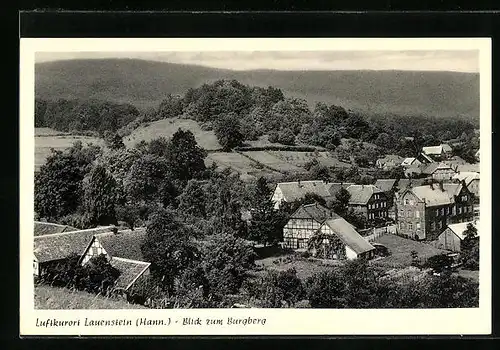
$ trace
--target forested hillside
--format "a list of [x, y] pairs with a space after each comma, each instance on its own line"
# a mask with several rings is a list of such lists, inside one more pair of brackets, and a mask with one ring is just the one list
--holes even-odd
[[317, 102], [340, 105], [347, 109], [352, 109], [368, 113], [394, 113], [406, 115], [424, 114], [439, 117], [463, 117], [470, 120], [479, 118], [479, 74], [450, 72], [370, 71], [278, 71], [268, 70], [246, 71], [235, 71], [196, 66], [128, 59], [95, 59], [93, 60], [76, 60], [41, 63], [36, 65], [36, 97], [44, 99], [66, 98], [71, 99], [100, 99], [133, 104], [139, 108], [154, 107], [169, 94], [183, 94], [190, 88], [197, 87], [204, 83], [221, 79], [234, 79], [246, 84], [264, 87], [273, 86], [281, 89], [289, 96], [303, 98], [312, 106]]

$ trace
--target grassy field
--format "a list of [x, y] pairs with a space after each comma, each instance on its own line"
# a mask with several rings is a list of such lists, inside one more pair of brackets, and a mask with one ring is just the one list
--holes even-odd
[[36, 170], [45, 163], [47, 158], [51, 153], [51, 149], [62, 150], [69, 148], [77, 141], [81, 141], [84, 146], [90, 144], [104, 146], [104, 140], [98, 138], [79, 135], [72, 135], [47, 128], [35, 128], [35, 168]]
[[323, 165], [330, 167], [349, 167], [350, 165], [346, 163], [342, 162], [335, 158], [327, 152], [316, 152], [318, 153], [310, 152], [284, 151], [267, 151], [272, 155], [282, 160], [292, 164], [298, 167], [303, 167], [306, 163], [316, 159]]
[[222, 149], [213, 131], [203, 131], [197, 121], [186, 119], [172, 118], [170, 119], [164, 119], [153, 122], [148, 125], [143, 125], [139, 127], [130, 134], [124, 138], [124, 142], [127, 147], [132, 147], [137, 143], [143, 140], [148, 142], [153, 139], [160, 137], [170, 138], [179, 128], [193, 132], [197, 142], [200, 146], [207, 150], [215, 150]]
[[138, 305], [129, 303], [123, 300], [113, 299], [95, 295], [85, 292], [79, 291], [75, 291], [63, 288], [52, 287], [44, 285], [35, 286], [34, 300], [35, 304], [35, 309], [41, 309], [45, 310], [50, 309], [146, 309], [145, 307]]
[[385, 245], [390, 251], [391, 255], [389, 256], [373, 262], [375, 264], [380, 266], [395, 267], [403, 267], [410, 266], [412, 261], [411, 254], [412, 251], [416, 251], [422, 263], [428, 258], [435, 255], [446, 253], [446, 251], [436, 248], [429, 244], [415, 241], [394, 235], [384, 235], [373, 241]]
[[250, 158], [255, 161], [262, 164], [267, 167], [275, 171], [282, 172], [305, 172], [305, 169], [301, 168], [276, 157], [270, 153], [266, 151], [245, 151], [247, 152], [242, 152], [245, 156]]

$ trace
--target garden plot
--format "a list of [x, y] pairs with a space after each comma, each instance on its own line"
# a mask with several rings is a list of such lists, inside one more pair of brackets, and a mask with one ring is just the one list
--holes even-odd
[[305, 164], [313, 160], [313, 159], [317, 159], [322, 165], [329, 167], [349, 167], [349, 164], [342, 162], [336, 158], [332, 157], [328, 152], [309, 152], [287, 151], [267, 151], [272, 155], [284, 161], [294, 165], [298, 167], [304, 167]]
[[273, 155], [267, 151], [247, 151], [242, 153], [244, 155], [272, 170], [280, 172], [305, 172], [305, 169], [294, 165], [283, 160]]

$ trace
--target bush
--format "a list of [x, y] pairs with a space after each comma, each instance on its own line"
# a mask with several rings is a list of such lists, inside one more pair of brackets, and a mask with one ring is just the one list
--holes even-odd
[[74, 213], [65, 216], [60, 219], [59, 222], [61, 224], [66, 225], [80, 229], [86, 229], [95, 227], [95, 224], [90, 215], [86, 213], [83, 214], [79, 213]]
[[424, 267], [431, 268], [434, 272], [439, 273], [443, 272], [450, 269], [452, 264], [453, 264], [453, 258], [445, 254], [441, 254], [439, 255], [432, 256], [424, 263]]

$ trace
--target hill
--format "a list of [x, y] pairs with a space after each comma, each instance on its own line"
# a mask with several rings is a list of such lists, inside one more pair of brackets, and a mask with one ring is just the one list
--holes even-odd
[[260, 86], [272, 86], [280, 88], [287, 94], [305, 99], [311, 104], [320, 101], [370, 113], [423, 114], [445, 117], [462, 116], [471, 119], [479, 119], [479, 74], [473, 73], [408, 71], [280, 71], [270, 70], [236, 71], [197, 66], [131, 59], [89, 59], [48, 62], [36, 64], [35, 75], [35, 89], [37, 97], [47, 99], [63, 98], [100, 99], [123, 103], [131, 103], [139, 108], [156, 107], [167, 94], [184, 94], [188, 88], [197, 87], [203, 83], [219, 79], [235, 79], [245, 84]]

